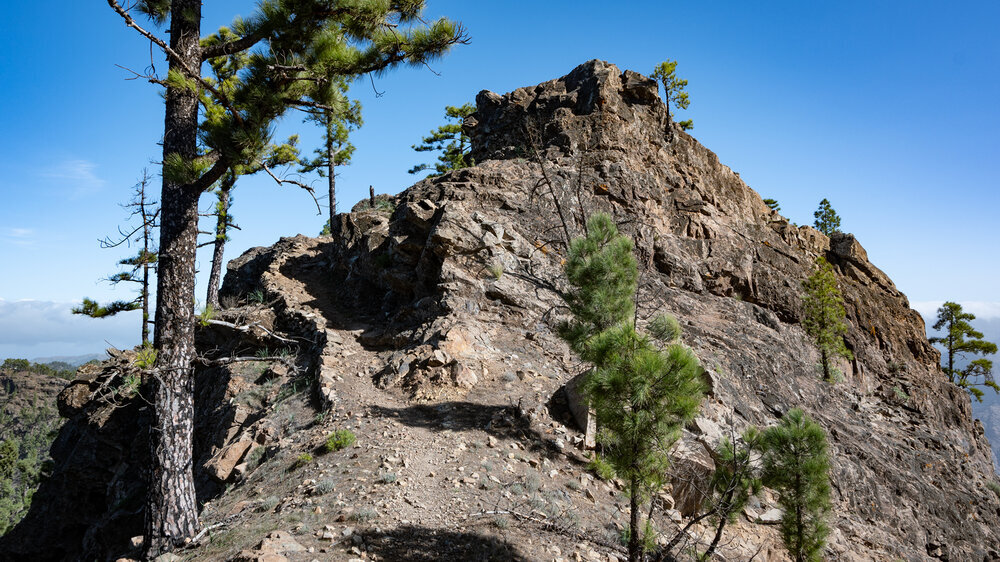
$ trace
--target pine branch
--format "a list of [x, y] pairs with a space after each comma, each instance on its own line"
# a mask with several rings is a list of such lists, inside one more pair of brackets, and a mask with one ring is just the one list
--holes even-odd
[[[237, 123], [242, 124], [243, 120], [241, 115], [234, 108], [227, 97], [201, 76], [200, 70], [192, 69], [181, 56], [166, 43], [148, 31], [139, 26], [127, 11], [121, 7], [117, 0], [107, 0], [109, 5], [125, 20], [126, 25], [135, 29], [141, 34], [159, 47], [184, 69], [185, 73], [190, 77], [196, 79], [199, 84], [214, 95], [219, 101], [231, 114]], [[164, 82], [145, 76], [151, 81], [166, 86]]]
[[318, 214], [322, 214], [322, 209], [316, 195], [314, 190], [311, 186], [295, 180], [281, 179], [275, 175], [266, 163], [262, 163], [263, 170], [280, 185], [287, 183], [298, 186], [308, 192], [313, 199], [317, 208]]

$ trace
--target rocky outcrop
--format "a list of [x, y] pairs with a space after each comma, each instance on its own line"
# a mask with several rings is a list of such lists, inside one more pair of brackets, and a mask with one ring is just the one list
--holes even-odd
[[[203, 331], [199, 346], [224, 353], [260, 349], [273, 332], [298, 339], [298, 370], [314, 377], [315, 403], [338, 414], [340, 423], [355, 421], [363, 398], [372, 416], [394, 416], [370, 439], [392, 439], [401, 450], [377, 455], [397, 471], [400, 456], [420, 457], [421, 477], [450, 490], [480, 490], [471, 474], [440, 482], [439, 455], [464, 456], [469, 448], [451, 441], [457, 423], [485, 433], [488, 452], [510, 440], [506, 460], [548, 470], [549, 479], [583, 470], [565, 458], [572, 443], [584, 447], [584, 436], [569, 436], [553, 418], [567, 405], [563, 386], [585, 370], [557, 336], [567, 239], [581, 234], [588, 214], [607, 211], [634, 241], [641, 268], [640, 324], [656, 310], [674, 313], [684, 328], [683, 340], [701, 359], [710, 389], [698, 420], [686, 430], [671, 494], [660, 502], [674, 519], [694, 512], [702, 500], [694, 483], [711, 472], [710, 448], [724, 435], [774, 423], [790, 408], [802, 407], [829, 432], [834, 511], [827, 557], [846, 560], [989, 560], [1000, 557], [1000, 500], [985, 486], [993, 480], [989, 445], [972, 418], [968, 396], [939, 373], [937, 352], [926, 342], [923, 322], [891, 280], [869, 261], [861, 244], [851, 235], [826, 236], [809, 227], [795, 227], [697, 141], [670, 121], [652, 80], [600, 61], [589, 61], [562, 78], [505, 94], [479, 93], [476, 113], [465, 121], [477, 166], [419, 182], [404, 192], [335, 217], [331, 238], [286, 237], [270, 248], [255, 248], [229, 265], [222, 302], [256, 301], [257, 330], [232, 341], [232, 332]], [[130, 483], [141, 462], [143, 406], [105, 411], [93, 398], [98, 380], [75, 383], [77, 400], [63, 405], [71, 419], [52, 452], [64, 487], [51, 483], [33, 523], [18, 536], [37, 549], [42, 540], [60, 547], [58, 558], [97, 551], [111, 521], [131, 535], [141, 506]], [[227, 369], [199, 378], [198, 467], [200, 496], [210, 497], [245, 472], [252, 450], [291, 444], [274, 425], [275, 415], [266, 400], [250, 404], [237, 398], [249, 387], [248, 374]], [[824, 383], [816, 366], [820, 358], [801, 327], [801, 285], [820, 255], [833, 263], [845, 299], [849, 329], [845, 340], [855, 359], [839, 363], [842, 382]], [[747, 559], [756, 552], [777, 553], [773, 501], [753, 505], [725, 551], [728, 559]], [[615, 493], [607, 486], [580, 496], [598, 513]], [[26, 537], [57, 510], [67, 511], [65, 522], [35, 539]], [[441, 495], [437, 487], [404, 503], [418, 512]], [[67, 499], [70, 485], [90, 498], [86, 513]], [[433, 535], [445, 531], [443, 504], [434, 506]], [[409, 450], [411, 437], [429, 428], [441, 433]], [[551, 432], [543, 460], [525, 454]], [[380, 407], [379, 399], [425, 403], [396, 409]], [[408, 517], [395, 539], [410, 535], [414, 521]], [[283, 498], [275, 509], [306, 502], [304, 498]], [[257, 379], [292, 377], [273, 370]], [[360, 479], [343, 492], [368, 488]], [[319, 432], [308, 447], [323, 443]]]
[[[828, 430], [832, 447], [835, 514], [829, 554], [853, 559], [922, 559], [928, 555], [980, 561], [998, 555], [998, 500], [984, 487], [992, 478], [989, 444], [971, 417], [968, 397], [937, 370], [938, 354], [927, 342], [922, 320], [887, 276], [869, 261], [861, 244], [849, 233], [828, 237], [811, 228], [792, 226], [705, 147], [670, 122], [651, 80], [593, 60], [560, 79], [501, 95], [484, 91], [477, 96], [477, 112], [465, 122], [477, 166], [418, 183], [394, 199], [395, 209], [363, 210], [339, 216], [327, 252], [334, 267], [329, 277], [347, 305], [376, 311], [382, 322], [361, 335], [360, 342], [383, 353], [386, 367], [377, 376], [382, 386], [399, 384], [418, 398], [463, 393], [469, 384], [489, 384], [510, 371], [541, 370], [568, 381], [579, 369], [554, 333], [566, 237], [580, 235], [585, 217], [596, 210], [608, 211], [634, 240], [644, 270], [641, 309], [672, 311], [685, 327], [685, 343], [697, 350], [713, 386], [702, 415], [717, 427], [773, 424], [788, 408], [802, 407]], [[839, 364], [844, 381], [831, 386], [817, 374], [818, 355], [801, 328], [801, 283], [821, 255], [834, 264], [845, 299], [850, 330], [845, 340], [855, 359]]]
[[[54, 469], [38, 489], [28, 513], [20, 524], [0, 539], [0, 560], [65, 560], [100, 559], [138, 549], [130, 539], [142, 534], [148, 449], [149, 407], [147, 381], [136, 364], [136, 352], [108, 350], [111, 358], [101, 364], [82, 366], [75, 379], [59, 393], [57, 406], [65, 422], [50, 450]], [[285, 431], [266, 416], [268, 404], [297, 376], [287, 368], [290, 364], [304, 375], [310, 369], [310, 344], [300, 343], [284, 364], [261, 361], [197, 368], [195, 376], [195, 476], [198, 499], [202, 503], [218, 495], [237, 478], [238, 465], [252, 449], [274, 447]], [[217, 324], [199, 329], [198, 348], [206, 357], [250, 356], [277, 343], [270, 335], [279, 328], [286, 329], [297, 319], [259, 306], [240, 306], [220, 313], [216, 321], [251, 327], [246, 333]], [[262, 390], [253, 384], [256, 379], [270, 382]]]

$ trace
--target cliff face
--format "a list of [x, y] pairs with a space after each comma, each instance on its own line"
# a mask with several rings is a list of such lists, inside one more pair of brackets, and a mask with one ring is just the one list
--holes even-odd
[[[593, 60], [560, 79], [501, 95], [485, 91], [477, 96], [478, 111], [465, 122], [477, 166], [421, 182], [396, 197], [393, 215], [364, 211], [341, 215], [331, 250], [345, 294], [368, 294], [366, 303], [380, 306], [388, 323], [368, 340], [406, 353], [403, 367], [391, 366], [382, 374], [383, 385], [400, 381], [418, 397], [442, 392], [432, 382], [448, 379], [450, 373], [501, 373], [512, 368], [512, 349], [520, 362], [538, 365], [565, 349], [552, 333], [566, 229], [572, 237], [580, 234], [585, 215], [607, 210], [633, 239], [644, 268], [640, 309], [672, 311], [685, 327], [685, 342], [694, 348], [711, 375], [713, 390], [703, 417], [719, 426], [769, 425], [791, 407], [802, 407], [828, 430], [831, 444], [835, 511], [832, 554], [860, 559], [934, 557], [975, 560], [998, 556], [1000, 503], [984, 485], [993, 479], [988, 445], [981, 424], [972, 420], [969, 399], [937, 370], [939, 355], [927, 342], [922, 319], [888, 277], [869, 261], [861, 244], [849, 233], [828, 237], [809, 227], [797, 227], [764, 205], [760, 196], [693, 138], [669, 123], [652, 79]], [[834, 265], [846, 305], [849, 332], [845, 340], [855, 359], [839, 364], [845, 380], [832, 386], [819, 380], [818, 355], [801, 328], [801, 281], [811, 273], [815, 257], [823, 255]], [[565, 356], [561, 378], [575, 374], [572, 360]], [[439, 366], [442, 350], [452, 363]]]
[[[937, 370], [938, 353], [926, 342], [923, 321], [852, 235], [825, 236], [809, 227], [793, 227], [696, 140], [670, 123], [652, 79], [593, 60], [562, 78], [506, 94], [479, 93], [476, 113], [466, 121], [477, 166], [419, 182], [396, 197], [382, 197], [373, 209], [365, 201], [335, 220], [333, 238], [293, 237], [230, 262], [222, 302], [265, 302], [222, 312], [232, 323], [264, 326], [255, 337], [203, 330], [199, 349], [245, 355], [274, 344], [272, 332], [297, 341], [299, 372], [256, 375], [228, 368], [199, 373], [196, 467], [205, 523], [274, 530], [295, 513], [297, 541], [334, 554], [361, 548], [384, 559], [487, 559], [504, 549], [502, 559], [540, 559], [581, 548], [564, 527], [487, 528], [470, 523], [472, 505], [495, 506], [510, 500], [512, 487], [534, 481], [543, 470], [553, 503], [580, 515], [573, 536], [598, 537], [628, 501], [612, 487], [588, 480], [577, 447], [582, 438], [568, 420], [561, 387], [584, 369], [556, 335], [566, 238], [580, 235], [586, 215], [607, 211], [634, 241], [641, 268], [640, 323], [659, 310], [677, 315], [712, 384], [700, 416], [685, 434], [683, 448], [698, 449], [750, 424], [773, 425], [789, 408], [800, 407], [827, 429], [831, 448], [834, 513], [827, 557], [846, 560], [989, 560], [1000, 557], [1000, 500], [985, 485], [993, 480], [989, 445], [971, 416], [969, 399]], [[31, 521], [18, 529], [19, 544], [0, 543], [0, 555], [39, 556], [46, 544], [30, 537], [54, 511], [74, 505], [62, 494], [81, 481], [93, 507], [44, 535], [62, 550], [51, 558], [124, 551], [121, 538], [141, 533], [139, 508], [125, 500], [135, 497], [144, 406], [109, 409], [95, 403], [97, 390], [112, 374], [111, 369], [64, 391], [64, 409], [70, 417], [53, 453], [62, 484], [51, 483]], [[801, 328], [801, 284], [821, 254], [834, 264], [846, 303], [852, 361], [838, 364], [845, 380], [833, 385], [821, 382], [818, 354]], [[730, 530], [722, 550], [728, 559], [783, 559], [777, 532], [750, 513]], [[295, 470], [297, 454], [315, 450], [330, 430], [350, 426], [359, 437], [352, 455]], [[298, 423], [279, 408], [304, 377], [314, 382], [315, 402], [301, 401]], [[197, 547], [195, 558], [227, 559], [261, 537]], [[658, 504], [658, 524], [682, 517], [683, 491], [669, 489]], [[360, 532], [345, 505], [377, 508], [375, 526]], [[369, 480], [374, 471], [391, 471], [406, 487], [377, 486]], [[315, 479], [329, 479], [338, 499], [324, 503]], [[100, 460], [73, 443], [98, 443], [111, 453]], [[257, 447], [267, 451], [260, 468], [248, 460]], [[341, 547], [321, 540], [358, 532]], [[270, 508], [260, 509], [261, 496], [276, 495]], [[757, 513], [774, 504], [764, 495]], [[621, 553], [607, 540], [604, 553]]]

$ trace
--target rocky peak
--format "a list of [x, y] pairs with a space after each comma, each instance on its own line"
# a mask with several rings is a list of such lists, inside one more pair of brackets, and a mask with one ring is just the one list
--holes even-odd
[[[969, 397], [943, 377], [919, 316], [851, 234], [827, 235], [789, 223], [706, 148], [669, 121], [653, 80], [600, 61], [588, 61], [562, 78], [501, 95], [483, 91], [477, 97], [477, 111], [466, 122], [477, 166], [421, 181], [393, 198], [382, 198], [374, 208], [362, 203], [333, 221], [333, 238], [286, 237], [270, 248], [255, 248], [228, 265], [223, 302], [244, 302], [254, 292], [266, 302], [222, 312], [235, 323], [255, 319], [262, 330], [251, 338], [202, 330], [198, 348], [236, 353], [273, 344], [272, 334], [299, 341], [295, 372], [257, 374], [217, 368], [199, 375], [196, 470], [200, 498], [218, 498], [204, 516], [207, 522], [256, 521], [271, 515], [253, 510], [243, 478], [258, 490], [291, 488], [275, 509], [301, 510], [308, 500], [274, 467], [316, 447], [334, 424], [351, 424], [367, 448], [354, 454], [351, 467], [388, 465], [416, 483], [393, 495], [374, 492], [381, 512], [391, 507], [404, 515], [382, 520], [358, 545], [381, 533], [403, 543], [417, 531], [440, 537], [468, 524], [469, 510], [442, 500], [441, 487], [463, 502], [495, 504], [495, 495], [469, 475], [454, 479], [442, 468], [441, 451], [453, 451], [447, 461], [480, 463], [467, 440], [518, 451], [499, 475], [514, 480], [543, 465], [589, 534], [607, 524], [623, 503], [615, 491], [565, 493], [567, 477], [581, 479], [584, 436], [571, 429], [563, 386], [584, 370], [556, 334], [567, 238], [581, 234], [588, 214], [607, 211], [634, 241], [641, 268], [640, 323], [655, 310], [676, 315], [712, 386], [700, 416], [684, 435], [676, 467], [697, 472], [711, 463], [707, 449], [729, 431], [774, 424], [789, 408], [801, 407], [826, 428], [830, 439], [834, 511], [827, 557], [846, 560], [987, 560], [999, 557], [1000, 501], [986, 486], [994, 481], [989, 444], [971, 417]], [[96, 498], [92, 509], [44, 535], [66, 555], [97, 552], [98, 537], [136, 533], [140, 512], [121, 508], [124, 490], [134, 497], [136, 423], [123, 433], [86, 413], [97, 409], [81, 403], [58, 441], [57, 470], [66, 482], [41, 491], [36, 526], [61, 506], [73, 485]], [[845, 300], [849, 330], [845, 340], [855, 359], [838, 364], [844, 380], [831, 386], [817, 373], [818, 354], [801, 327], [801, 285], [819, 255], [833, 263]], [[763, 501], [730, 531], [738, 536], [721, 550], [728, 559], [747, 559], [779, 543], [770, 505]], [[258, 398], [264, 384], [275, 398], [311, 379], [316, 401], [326, 419], [295, 434], [288, 418]], [[560, 534], [505, 530], [518, 560], [549, 557], [546, 547], [577, 548]], [[666, 517], [690, 514], [701, 500], [678, 484], [665, 491]], [[344, 465], [335, 471], [345, 501], [369, 501], [354, 494], [369, 487]], [[27, 526], [19, 530], [17, 548], [0, 543], [0, 552], [29, 556], [45, 547]], [[91, 472], [83, 469], [97, 462], [75, 443], [96, 443], [113, 452]], [[246, 467], [251, 441], [267, 452], [263, 470]], [[75, 384], [87, 402], [101, 378]], [[496, 544], [464, 535], [459, 544]], [[420, 471], [395, 463], [408, 457]], [[403, 546], [382, 557], [400, 559]], [[224, 483], [236, 486], [219, 498]], [[372, 414], [362, 425], [359, 410]]]

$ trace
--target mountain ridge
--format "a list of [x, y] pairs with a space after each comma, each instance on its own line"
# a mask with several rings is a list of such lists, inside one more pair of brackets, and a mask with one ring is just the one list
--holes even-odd
[[[669, 120], [653, 80], [600, 61], [588, 61], [561, 78], [501, 95], [485, 91], [477, 95], [477, 111], [466, 123], [477, 165], [419, 182], [382, 205], [337, 215], [331, 238], [285, 237], [269, 248], [254, 248], [230, 263], [223, 288], [222, 319], [256, 327], [236, 334], [216, 325], [199, 330], [199, 350], [243, 355], [275, 345], [274, 332], [299, 342], [293, 364], [258, 371], [231, 367], [198, 370], [196, 471], [205, 524], [227, 526], [229, 542], [203, 542], [189, 552], [197, 558], [253, 559], [265, 552], [263, 533], [286, 527], [303, 549], [283, 553], [290, 560], [311, 560], [308, 547], [344, 560], [362, 551], [387, 559], [421, 559], [449, 554], [465, 558], [544, 559], [574, 552], [619, 557], [620, 547], [598, 537], [619, 523], [624, 497], [613, 485], [586, 478], [580, 433], [569, 420], [562, 386], [584, 370], [556, 334], [566, 239], [579, 234], [589, 212], [608, 211], [634, 241], [643, 276], [640, 323], [652, 309], [672, 312], [682, 322], [685, 343], [702, 359], [710, 389], [699, 418], [685, 431], [675, 469], [684, 471], [657, 502], [657, 524], [669, 529], [702, 500], [681, 483], [708, 470], [707, 447], [746, 425], [770, 426], [791, 407], [802, 407], [826, 429], [830, 439], [834, 507], [827, 556], [845, 560], [986, 560], [999, 557], [1000, 501], [986, 486], [995, 479], [983, 426], [972, 421], [969, 396], [943, 379], [920, 316], [851, 234], [824, 235], [809, 227], [794, 227], [707, 149]], [[0, 556], [36, 554], [58, 543], [60, 556], [118, 552], [142, 519], [126, 500], [135, 495], [141, 436], [125, 414], [101, 404], [95, 392], [124, 367], [112, 363], [68, 387], [59, 402], [69, 419], [53, 451], [58, 476], [105, 503], [43, 533], [30, 535], [68, 500], [51, 490], [14, 535], [0, 539]], [[853, 360], [838, 363], [845, 380], [833, 386], [820, 380], [817, 353], [801, 327], [801, 283], [821, 254], [834, 265], [845, 300]], [[721, 553], [731, 559], [784, 559], [776, 531], [757, 516], [774, 502], [766, 495], [732, 527]], [[347, 426], [358, 435], [358, 444], [342, 454], [296, 462], [319, 447], [328, 432]], [[502, 523], [488, 513], [493, 505], [515, 508], [522, 497], [559, 526], [518, 519]], [[98, 475], [88, 473], [82, 444], [115, 444]], [[284, 393], [309, 380], [313, 396]], [[570, 512], [582, 514], [576, 523], [558, 518]], [[318, 490], [329, 479], [334, 492]]]

